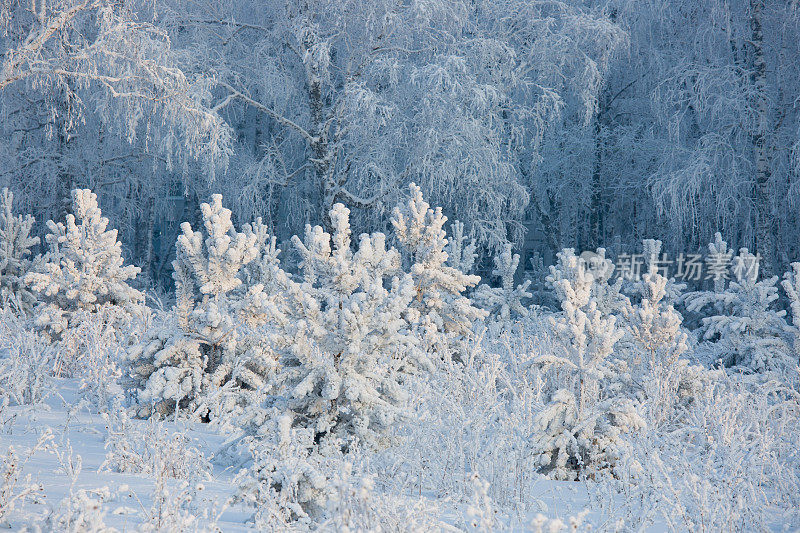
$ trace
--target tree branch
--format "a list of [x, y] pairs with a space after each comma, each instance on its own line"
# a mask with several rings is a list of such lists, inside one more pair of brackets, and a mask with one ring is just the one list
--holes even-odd
[[[228, 89], [231, 93], [229, 97], [238, 98], [282, 124], [289, 127], [297, 132], [310, 144], [318, 143], [318, 138], [310, 134], [308, 131], [291, 120], [284, 117], [273, 110], [245, 95], [227, 83], [218, 81], [217, 84]], [[226, 99], [223, 104], [228, 100]]]

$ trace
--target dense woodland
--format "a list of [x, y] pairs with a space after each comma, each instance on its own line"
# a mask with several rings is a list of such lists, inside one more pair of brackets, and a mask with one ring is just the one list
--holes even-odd
[[411, 181], [475, 238], [484, 262], [507, 241], [519, 248], [527, 231], [541, 234], [539, 253], [552, 259], [561, 248], [592, 249], [617, 243], [634, 252], [642, 238], [661, 238], [670, 254], [700, 249], [719, 231], [734, 246], [759, 251], [769, 272], [778, 273], [799, 256], [797, 215], [800, 121], [796, 104], [799, 72], [800, 15], [796, 2], [758, 0], [689, 2], [611, 0], [602, 2], [482, 1], [202, 1], [4, 0], [0, 14], [0, 114], [0, 184], [15, 193], [20, 210], [41, 221], [36, 230], [43, 237], [45, 220], [63, 220], [73, 188], [91, 188], [120, 236], [127, 256], [154, 285], [168, 286], [180, 221], [199, 222], [199, 205], [215, 193], [223, 193], [237, 223], [261, 218], [282, 243], [311, 223], [330, 227], [326, 214], [337, 201], [352, 210], [355, 233], [388, 229], [391, 208]]

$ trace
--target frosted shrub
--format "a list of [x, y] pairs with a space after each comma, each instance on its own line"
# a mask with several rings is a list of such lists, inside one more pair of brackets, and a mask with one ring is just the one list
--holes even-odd
[[239, 474], [236, 499], [257, 508], [253, 519], [259, 527], [273, 527], [277, 524], [286, 525], [297, 521], [307, 524], [319, 518], [329, 498], [328, 471], [325, 467], [325, 459], [314, 451], [315, 446], [312, 429], [306, 428], [293, 428], [292, 415], [285, 414], [268, 421], [262, 438], [248, 438], [247, 443], [252, 461], [249, 467]]
[[496, 512], [494, 505], [488, 493], [489, 483], [481, 479], [479, 475], [473, 474], [471, 480], [473, 487], [473, 499], [471, 504], [467, 507], [465, 515], [466, 521], [467, 531], [486, 533], [493, 531], [497, 525], [496, 521], [499, 517], [495, 516]]
[[178, 431], [169, 431], [162, 422], [151, 419], [145, 422], [130, 420], [121, 408], [104, 415], [107, 427], [107, 435], [105, 446], [107, 453], [101, 469], [114, 472], [156, 476], [186, 480], [202, 480], [208, 477], [211, 470], [210, 462], [185, 433]]
[[176, 407], [197, 411], [200, 416], [207, 416], [213, 408], [203, 404], [203, 397], [230, 382], [235, 382], [239, 394], [221, 412], [227, 412], [248, 402], [248, 392], [264, 387], [274, 365], [274, 357], [257, 330], [272, 316], [272, 303], [265, 293], [263, 283], [244, 284], [242, 280], [244, 267], [257, 259], [261, 263], [280, 252], [265, 247], [267, 237], [260, 226], [246, 226], [244, 232], [236, 232], [231, 221], [231, 211], [223, 207], [221, 195], [213, 195], [211, 203], [201, 205], [205, 233], [194, 231], [188, 223], [182, 223], [182, 233], [177, 240], [177, 256], [173, 264], [177, 301], [174, 310], [157, 322], [143, 341], [131, 350], [127, 357], [129, 387], [139, 391], [138, 398], [142, 405], [139, 414], [145, 416], [153, 412], [163, 415], [173, 412]]
[[[119, 381], [122, 375], [119, 362], [124, 355], [128, 342], [120, 342], [118, 333], [113, 325], [113, 317], [117, 316], [113, 309], [105, 308], [88, 316], [74, 328], [67, 330], [63, 335], [58, 347], [57, 374], [68, 374], [80, 380], [80, 396], [90, 404], [101, 412], [107, 411], [124, 394]], [[135, 338], [129, 330], [129, 338]], [[112, 319], [107, 318], [110, 312]]]
[[494, 288], [484, 284], [480, 285], [475, 291], [472, 298], [476, 305], [489, 312], [491, 317], [504, 327], [510, 327], [512, 318], [528, 317], [528, 310], [521, 300], [530, 298], [532, 294], [527, 290], [531, 282], [527, 280], [520, 285], [514, 286], [514, 278], [520, 259], [519, 254], [512, 254], [512, 244], [506, 243], [502, 252], [494, 257], [495, 268], [492, 272], [492, 276], [499, 278], [501, 283], [500, 287]]
[[30, 235], [35, 220], [30, 216], [14, 215], [12, 210], [13, 200], [13, 195], [8, 189], [4, 188], [0, 192], [0, 305], [13, 305], [16, 309], [26, 312], [31, 311], [36, 302], [36, 298], [25, 283], [24, 279], [32, 267], [31, 248], [39, 244], [39, 238]]
[[646, 473], [628, 485], [626, 502], [631, 518], [628, 525], [634, 529], [660, 519], [670, 531], [759, 531], [772, 529], [778, 520], [786, 527], [800, 523], [797, 509], [800, 479], [797, 468], [796, 445], [798, 435], [800, 407], [797, 395], [774, 383], [748, 382], [738, 375], [708, 387], [697, 396], [681, 424], [665, 431], [649, 429], [639, 434], [635, 442], [635, 454]]
[[359, 475], [352, 462], [346, 460], [331, 479], [329, 497], [325, 512], [325, 518], [319, 526], [320, 530], [333, 532], [348, 531], [402, 531], [413, 532], [442, 530], [444, 525], [440, 518], [441, 511], [435, 503], [424, 497], [388, 493], [377, 489], [375, 476], [370, 474]]
[[[409, 383], [414, 422], [397, 428], [398, 445], [385, 451], [375, 464], [386, 465], [386, 470], [379, 478], [395, 491], [408, 490], [432, 493], [440, 497], [453, 497], [458, 504], [473, 497], [473, 486], [465, 482], [474, 472], [490, 483], [489, 495], [498, 506], [511, 507], [523, 514], [533, 510], [533, 501], [525, 497], [538, 475], [530, 467], [530, 453], [527, 446], [533, 426], [533, 418], [540, 407], [536, 396], [535, 385], [525, 370], [525, 362], [516, 363], [517, 353], [508, 346], [496, 351], [485, 351], [484, 345], [489, 343], [478, 329], [476, 337], [468, 343], [462, 361], [442, 362], [439, 370], [428, 376], [412, 378]], [[540, 338], [526, 340], [523, 352], [538, 349]]]
[[409, 256], [414, 290], [412, 324], [419, 318], [417, 328], [427, 350], [448, 359], [455, 348], [458, 353], [460, 344], [470, 335], [473, 322], [486, 317], [486, 312], [475, 307], [462, 293], [480, 281], [479, 276], [468, 275], [454, 267], [446, 265], [449, 256], [445, 250], [449, 242], [443, 227], [447, 219], [442, 213], [441, 208], [432, 209], [424, 199], [420, 188], [412, 183], [410, 187], [410, 198], [406, 205], [398, 205], [394, 210], [392, 221], [396, 236]]
[[184, 481], [172, 485], [166, 475], [157, 475], [153, 495], [153, 502], [149, 509], [144, 510], [145, 520], [136, 530], [141, 533], [180, 532], [203, 532], [214, 533], [222, 530], [217, 524], [220, 514], [225, 510], [225, 504], [218, 508], [207, 505], [200, 497], [205, 488], [203, 484]]
[[47, 449], [53, 437], [49, 430], [41, 435], [34, 446], [20, 454], [13, 446], [9, 446], [0, 463], [0, 525], [4, 525], [5, 521], [18, 505], [22, 505], [25, 501], [36, 498], [42, 491], [41, 485], [33, 482], [30, 473], [22, 478], [22, 470], [35, 453]]
[[702, 347], [708, 354], [711, 363], [721, 360], [724, 365], [729, 367], [736, 366], [758, 372], [794, 369], [797, 363], [797, 358], [789, 344], [791, 339], [784, 317], [786, 311], [773, 309], [773, 304], [778, 297], [777, 276], [758, 281], [759, 268], [758, 259], [743, 247], [733, 260], [732, 269], [734, 278], [726, 288], [713, 291], [702, 291], [687, 294], [685, 298], [687, 307], [690, 311], [711, 313], [702, 320], [702, 334], [706, 344]]
[[140, 270], [134, 266], [124, 265], [116, 230], [107, 230], [108, 219], [103, 217], [97, 203], [97, 196], [89, 190], [76, 189], [72, 193], [72, 213], [67, 215], [66, 224], [48, 221], [49, 233], [46, 237], [48, 249], [38, 270], [27, 274], [24, 279], [41, 301], [35, 311], [35, 324], [50, 339], [59, 340], [67, 330], [75, 327], [90, 314], [105, 309], [108, 314], [107, 320], [115, 325], [122, 334], [132, 319], [143, 314], [143, 294], [127, 285], [127, 281], [135, 277]]
[[117, 533], [117, 529], [107, 526], [105, 521], [106, 517], [106, 511], [103, 504], [112, 498], [111, 490], [106, 487], [98, 489], [71, 489], [69, 495], [61, 501], [57, 507], [51, 511], [41, 525], [42, 529], [46, 531], [60, 531], [66, 533]]
[[52, 373], [57, 361], [57, 348], [47, 343], [36, 333], [27, 329], [26, 321], [13, 313], [8, 308], [0, 309], [0, 403], [4, 400], [13, 405], [27, 405], [41, 403], [52, 391]]
[[558, 368], [567, 377], [562, 381], [558, 381], [548, 403], [537, 416], [532, 448], [539, 470], [557, 479], [574, 479], [580, 476], [594, 476], [601, 470], [612, 470], [626, 458], [628, 446], [622, 434], [640, 429], [644, 424], [632, 401], [621, 396], [603, 396], [601, 384], [604, 380], [616, 380], [615, 369], [610, 359], [614, 346], [624, 333], [616, 327], [615, 316], [603, 316], [592, 293], [593, 275], [581, 262], [572, 249], [566, 249], [559, 253], [559, 264], [551, 268], [550, 281], [562, 302], [563, 313], [551, 319], [552, 326], [563, 342], [563, 354], [541, 355], [534, 360], [545, 371]]

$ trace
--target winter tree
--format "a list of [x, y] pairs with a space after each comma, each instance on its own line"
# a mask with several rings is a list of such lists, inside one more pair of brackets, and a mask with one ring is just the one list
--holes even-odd
[[[797, 199], [797, 149], [800, 115], [793, 102], [800, 75], [797, 62], [799, 12], [792, 3], [757, 0], [733, 3], [717, 0], [689, 4], [683, 1], [617, 0], [592, 3], [598, 9], [605, 9], [628, 38], [627, 53], [616, 55], [599, 93], [592, 131], [554, 146], [541, 166], [555, 165], [565, 170], [582, 169], [584, 182], [566, 188], [570, 194], [590, 188], [595, 191], [590, 211], [600, 221], [599, 241], [620, 233], [632, 246], [638, 235], [661, 233], [672, 251], [693, 252], [723, 226], [746, 246], [761, 253], [767, 264], [797, 256], [797, 211], [788, 206]], [[553, 178], [561, 186], [560, 174]]]
[[711, 362], [721, 361], [725, 366], [739, 366], [759, 372], [793, 367], [796, 363], [796, 358], [787, 342], [787, 326], [784, 319], [785, 311], [773, 309], [773, 304], [778, 297], [777, 276], [759, 280], [759, 258], [750, 253], [746, 248], [742, 248], [734, 259], [731, 268], [734, 278], [727, 287], [720, 291], [702, 291], [686, 294], [687, 309], [696, 312], [708, 311], [708, 315], [702, 321], [702, 332]]
[[487, 313], [473, 306], [470, 300], [461, 294], [467, 289], [480, 281], [480, 276], [468, 275], [446, 264], [449, 255], [445, 252], [448, 242], [443, 227], [447, 219], [442, 213], [441, 208], [431, 209], [429, 204], [423, 199], [421, 189], [412, 183], [410, 187], [410, 198], [405, 205], [400, 204], [395, 208], [392, 220], [396, 236], [408, 255], [411, 263], [411, 275], [414, 286], [414, 299], [411, 306], [419, 317], [418, 330], [428, 351], [439, 352], [441, 357], [449, 358], [454, 348], [470, 333], [474, 321], [485, 317]]
[[36, 298], [25, 283], [24, 278], [31, 269], [32, 265], [31, 248], [39, 244], [39, 238], [31, 235], [34, 220], [32, 216], [14, 215], [12, 210], [13, 194], [5, 187], [0, 194], [0, 302], [4, 304], [10, 303], [21, 311], [27, 312], [31, 310], [36, 302]]
[[290, 234], [302, 232], [302, 223], [320, 221], [329, 233], [327, 214], [338, 201], [352, 210], [351, 223], [358, 229], [383, 229], [388, 206], [394, 205], [400, 192], [412, 181], [422, 186], [432, 201], [470, 226], [478, 247], [485, 249], [509, 240], [520, 241], [525, 230], [523, 220], [545, 135], [560, 123], [565, 105], [580, 118], [593, 113], [597, 91], [611, 57], [623, 40], [623, 33], [599, 10], [591, 11], [571, 2], [536, 3], [514, 0], [500, 6], [486, 0], [397, 4], [391, 0], [293, 3], [284, 0], [194, 3], [183, 0], [164, 1], [164, 21], [175, 43], [189, 43], [205, 55], [191, 65], [217, 81], [217, 109], [241, 134], [233, 161], [237, 177], [227, 183], [241, 198], [241, 217], [250, 219], [258, 215]]
[[596, 301], [598, 309], [603, 316], [616, 316], [618, 320], [623, 318], [630, 305], [630, 300], [623, 292], [623, 287], [626, 281], [625, 276], [617, 276], [616, 281], [611, 281], [616, 268], [615, 264], [606, 256], [606, 248], [597, 248], [595, 252], [584, 252], [579, 259], [580, 268], [588, 269], [592, 279], [591, 290], [592, 298]]
[[559, 264], [551, 268], [550, 282], [561, 300], [562, 313], [551, 319], [551, 323], [563, 344], [563, 354], [543, 355], [533, 360], [544, 370], [558, 369], [569, 377], [551, 395], [550, 399], [536, 418], [536, 427], [531, 446], [539, 470], [557, 479], [571, 479], [596, 476], [603, 470], [613, 470], [626, 456], [626, 446], [623, 433], [639, 429], [645, 424], [631, 400], [623, 397], [604, 397], [601, 384], [605, 380], [613, 380], [615, 370], [610, 357], [623, 332], [616, 327], [616, 317], [602, 315], [592, 294], [593, 275], [570, 248], [559, 253]]
[[[64, 134], [81, 123], [83, 110], [82, 90], [92, 89], [97, 100], [94, 105], [109, 124], [131, 141], [142, 128], [149, 135], [161, 135], [153, 141], [171, 149], [180, 138], [188, 154], [213, 161], [227, 158], [230, 132], [216, 113], [204, 104], [209, 97], [206, 79], [188, 77], [177, 65], [177, 55], [171, 48], [168, 36], [153, 24], [137, 21], [136, 9], [145, 6], [123, 6], [108, 0], [88, 0], [82, 1], [58, 0], [52, 3], [30, 6], [15, 2], [5, 3], [0, 8], [0, 26], [3, 60], [0, 64], [0, 89], [3, 93], [18, 86], [32, 93], [41, 91], [54, 119], [61, 121], [54, 129], [61, 128]], [[166, 131], [159, 129], [166, 124]]]
[[651, 267], [640, 283], [640, 302], [632, 307], [626, 322], [626, 341], [629, 351], [627, 361], [629, 372], [621, 378], [623, 382], [630, 380], [629, 389], [634, 399], [643, 404], [641, 408], [649, 424], [659, 425], [673, 418], [677, 409], [689, 403], [710, 378], [702, 368], [690, 365], [685, 356], [689, 350], [687, 333], [682, 329], [682, 318], [669, 301], [667, 292], [670, 280], [660, 274], [656, 268]]
[[[273, 302], [266, 294], [262, 283], [247, 285], [242, 282], [243, 269], [254, 260], [265, 266], [274, 261], [279, 250], [266, 247], [269, 240], [259, 223], [246, 227], [244, 232], [236, 232], [231, 219], [231, 211], [222, 207], [222, 195], [213, 195], [210, 203], [201, 204], [205, 232], [192, 230], [190, 223], [182, 223], [182, 233], [177, 240], [177, 258], [173, 264], [176, 289], [176, 303], [172, 313], [149, 334], [127, 357], [131, 386], [139, 390], [138, 399], [143, 404], [139, 414], [145, 416], [153, 412], [165, 416], [176, 408], [189, 408], [205, 418], [227, 413], [249, 401], [248, 392], [264, 388], [275, 367], [274, 356], [257, 329], [276, 315]], [[228, 383], [236, 389], [234, 395], [214, 397], [221, 405], [207, 405], [208, 397]]]
[[495, 268], [492, 272], [492, 276], [500, 279], [501, 286], [496, 288], [483, 284], [478, 287], [472, 297], [477, 306], [486, 310], [499, 321], [507, 324], [513, 316], [525, 318], [528, 314], [528, 308], [522, 303], [523, 299], [531, 298], [532, 294], [526, 290], [531, 282], [527, 280], [515, 287], [514, 278], [520, 259], [519, 254], [512, 254], [512, 245], [508, 242], [503, 248], [502, 252], [494, 257]]
[[[688, 286], [684, 283], [678, 283], [672, 278], [668, 278], [668, 267], [669, 263], [665, 254], [661, 254], [662, 246], [662, 241], [655, 239], [643, 239], [643, 252], [645, 265], [645, 270], [653, 279], [653, 274], [657, 274], [667, 279], [664, 290], [665, 292], [663, 299], [666, 304], [673, 304], [677, 302], [681, 296], [682, 292]], [[644, 287], [644, 282], [639, 289], [641, 294], [649, 293], [649, 289]]]
[[447, 263], [454, 268], [465, 274], [470, 274], [474, 267], [477, 256], [475, 240], [472, 239], [467, 242], [468, 238], [464, 231], [464, 224], [457, 220], [451, 224], [452, 236], [449, 240], [446, 250], [448, 257]]
[[337, 203], [329, 215], [335, 231], [331, 234], [326, 233], [321, 226], [307, 227], [304, 240], [294, 237], [293, 242], [301, 256], [302, 277], [286, 289], [286, 316], [273, 342], [279, 354], [279, 369], [272, 382], [274, 398], [266, 403], [291, 413], [294, 426], [311, 428], [321, 446], [345, 446], [354, 439], [373, 444], [381, 443], [383, 432], [403, 417], [406, 398], [403, 385], [403, 374], [431, 367], [426, 354], [417, 348], [417, 342], [406, 320], [414, 294], [414, 283], [411, 275], [400, 273], [400, 254], [393, 248], [386, 249], [384, 234], [360, 235], [357, 249], [352, 248], [349, 221], [349, 209]]
[[792, 321], [792, 325], [794, 329], [794, 347], [795, 359], [800, 351], [800, 263], [796, 262], [791, 264], [791, 270], [785, 273], [782, 285], [786, 294], [789, 299]]
[[84, 318], [86, 313], [96, 313], [104, 309], [111, 310], [117, 315], [114, 320], [121, 326], [132, 318], [143, 314], [144, 295], [127, 284], [140, 272], [138, 267], [125, 265], [121, 254], [122, 248], [115, 229], [107, 229], [108, 219], [103, 217], [94, 193], [87, 189], [72, 190], [72, 212], [66, 216], [66, 224], [48, 221], [49, 234], [45, 237], [48, 249], [37, 269], [25, 275], [25, 282], [38, 296], [40, 302], [35, 311], [35, 323], [50, 339], [59, 340], [64, 332], [76, 326]]

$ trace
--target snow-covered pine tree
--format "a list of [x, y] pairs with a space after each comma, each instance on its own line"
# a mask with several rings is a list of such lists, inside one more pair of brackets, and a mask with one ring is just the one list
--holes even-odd
[[784, 274], [784, 279], [782, 282], [782, 286], [789, 300], [792, 321], [793, 333], [793, 342], [795, 361], [798, 361], [798, 353], [800, 353], [800, 262], [794, 262], [790, 265], [792, 269]]
[[412, 183], [410, 187], [410, 198], [406, 204], [395, 207], [392, 220], [396, 236], [409, 256], [414, 287], [413, 313], [409, 315], [409, 323], [417, 322], [416, 327], [427, 351], [439, 353], [440, 357], [447, 359], [461, 351], [461, 344], [470, 334], [474, 321], [485, 318], [488, 313], [473, 306], [470, 300], [462, 295], [468, 288], [476, 285], [480, 280], [479, 276], [465, 274], [456, 268], [446, 265], [449, 256], [445, 250], [448, 243], [443, 227], [447, 219], [442, 213], [441, 208], [432, 209], [424, 199], [420, 188]]
[[511, 243], [505, 243], [502, 252], [493, 258], [495, 265], [492, 276], [499, 278], [502, 286], [494, 288], [486, 284], [482, 284], [477, 288], [472, 297], [477, 306], [487, 311], [497, 322], [506, 326], [510, 325], [512, 317], [524, 317], [528, 316], [528, 309], [521, 301], [532, 296], [527, 290], [531, 282], [527, 280], [520, 285], [514, 286], [514, 278], [520, 259], [519, 254], [512, 254], [512, 247]]
[[722, 239], [721, 232], [715, 232], [714, 241], [708, 244], [708, 253], [707, 263], [714, 265], [719, 269], [710, 273], [713, 278], [713, 291], [719, 293], [724, 291], [729, 278], [727, 268], [733, 255], [733, 250], [728, 249], [728, 243]]
[[582, 254], [579, 260], [584, 262], [582, 266], [591, 272], [593, 280], [591, 287], [591, 297], [596, 303], [598, 309], [603, 316], [616, 316], [618, 321], [625, 316], [630, 306], [630, 299], [622, 292], [625, 280], [620, 275], [612, 282], [613, 275], [616, 267], [613, 261], [606, 257], [606, 249], [601, 247], [594, 252]]
[[[138, 398], [142, 405], [138, 415], [149, 416], [153, 411], [161, 415], [169, 414], [176, 408], [188, 408], [204, 417], [229, 412], [251, 401], [250, 393], [263, 388], [274, 369], [275, 360], [267, 341], [258, 329], [278, 313], [274, 302], [265, 292], [263, 283], [243, 284], [243, 267], [258, 259], [263, 263], [274, 261], [279, 253], [258, 221], [241, 232], [236, 231], [231, 220], [231, 211], [222, 206], [222, 195], [214, 194], [210, 203], [200, 204], [205, 232], [193, 230], [188, 222], [181, 225], [182, 232], [177, 241], [173, 275], [176, 286], [176, 303], [172, 313], [150, 331], [150, 335], [129, 353], [127, 359], [130, 387], [138, 390]], [[230, 395], [212, 395], [215, 405], [207, 405], [208, 395], [216, 392], [227, 383], [233, 385]]]
[[288, 303], [280, 332], [272, 341], [280, 352], [279, 369], [273, 381], [273, 397], [267, 404], [292, 413], [295, 426], [312, 428], [319, 446], [344, 446], [354, 438], [373, 444], [380, 442], [382, 433], [402, 417], [406, 398], [403, 373], [431, 367], [426, 353], [416, 347], [418, 341], [410, 330], [405, 318], [414, 295], [414, 285], [411, 275], [400, 273], [400, 256], [394, 248], [386, 249], [384, 234], [361, 234], [356, 252], [351, 249], [349, 210], [337, 203], [329, 214], [334, 233], [328, 234], [319, 226], [307, 226], [304, 241], [294, 236], [293, 241], [301, 256], [302, 281], [292, 283], [286, 292]]
[[689, 361], [682, 357], [688, 350], [688, 336], [681, 325], [682, 317], [668, 300], [667, 291], [670, 281], [651, 267], [640, 283], [640, 302], [632, 308], [627, 321], [626, 343], [631, 353], [628, 363], [629, 374], [624, 377], [630, 380], [632, 396], [643, 405], [639, 409], [645, 413], [648, 424], [658, 425], [671, 419], [677, 409], [691, 401], [701, 388], [713, 378], [713, 374], [701, 367], [690, 365]]
[[268, 227], [263, 223], [261, 218], [257, 218], [252, 224], [245, 224], [242, 229], [246, 235], [255, 235], [255, 247], [259, 252], [259, 256], [244, 267], [242, 271], [242, 278], [245, 285], [250, 286], [262, 284], [264, 293], [275, 296], [287, 286], [288, 280], [288, 274], [282, 270], [279, 256], [282, 250], [277, 246], [277, 237], [269, 234]]
[[253, 457], [252, 467], [247, 471], [238, 496], [262, 509], [271, 505], [286, 520], [307, 520], [316, 514], [329, 495], [328, 479], [330, 472], [319, 467], [357, 442], [373, 446], [386, 445], [386, 431], [405, 415], [407, 396], [405, 381], [408, 373], [432, 368], [428, 354], [417, 346], [419, 342], [406, 320], [414, 294], [412, 275], [402, 273], [399, 253], [393, 248], [387, 249], [384, 234], [360, 235], [357, 249], [352, 250], [349, 210], [341, 204], [335, 204], [329, 215], [333, 234], [328, 234], [319, 226], [307, 226], [304, 239], [292, 238], [301, 257], [299, 278], [288, 282], [284, 288], [285, 304], [281, 306], [270, 341], [279, 355], [278, 368], [262, 404], [243, 418], [248, 434], [244, 439]]
[[708, 354], [711, 363], [721, 360], [726, 367], [737, 366], [759, 372], [792, 368], [797, 364], [788, 340], [788, 328], [784, 318], [786, 311], [773, 309], [772, 305], [778, 297], [777, 276], [758, 281], [759, 260], [745, 248], [741, 248], [738, 255], [733, 259], [732, 268], [734, 278], [728, 286], [719, 291], [703, 291], [686, 294], [687, 309], [694, 312], [711, 312], [702, 321], [703, 340], [707, 341], [702, 349]]
[[468, 238], [465, 234], [464, 229], [464, 224], [457, 220], [451, 224], [452, 236], [446, 247], [446, 251], [448, 255], [447, 263], [454, 268], [465, 274], [469, 274], [474, 267], [477, 256], [476, 251], [476, 244], [473, 238], [467, 243]]
[[141, 292], [129, 286], [127, 282], [135, 277], [141, 270], [137, 267], [124, 264], [116, 229], [107, 229], [108, 219], [102, 216], [95, 194], [88, 189], [77, 189], [72, 191], [72, 212], [66, 216], [66, 224], [48, 221], [49, 234], [45, 238], [49, 249], [37, 269], [25, 275], [25, 281], [38, 296], [40, 302], [36, 308], [35, 325], [54, 341], [60, 339], [63, 333], [78, 324], [87, 313], [95, 313], [103, 309], [113, 315], [108, 317], [120, 327], [135, 316], [142, 316], [144, 298]]
[[32, 216], [14, 215], [12, 210], [13, 194], [6, 187], [0, 193], [0, 303], [5, 304], [9, 303], [22, 312], [29, 312], [36, 303], [36, 298], [24, 281], [24, 277], [32, 268], [31, 248], [38, 245], [40, 241], [38, 237], [29, 235], [35, 220]]
[[[643, 251], [645, 267], [645, 273], [653, 274], [654, 273], [667, 277], [667, 264], [661, 254], [662, 246], [662, 241], [655, 239], [643, 239]], [[677, 283], [674, 278], [667, 278], [665, 286], [663, 300], [667, 304], [674, 305], [679, 300], [687, 286], [685, 283]], [[645, 288], [644, 284], [640, 284], [639, 293], [641, 294], [649, 289]]]
[[550, 369], [560, 369], [551, 378], [556, 381], [550, 401], [536, 417], [536, 431], [532, 443], [532, 451], [537, 461], [540, 471], [557, 479], [575, 479], [580, 476], [595, 476], [600, 470], [613, 469], [623, 459], [627, 446], [621, 434], [641, 428], [645, 424], [631, 400], [623, 397], [603, 397], [601, 386], [602, 380], [615, 380], [614, 368], [609, 359], [615, 344], [624, 333], [616, 327], [616, 319], [613, 315], [605, 316], [599, 311], [597, 302], [592, 295], [593, 275], [570, 248], [558, 253], [559, 263], [551, 268], [551, 274], [548, 279], [561, 300], [563, 313], [551, 319], [552, 326], [563, 343], [564, 351], [562, 355], [544, 355], [533, 360], [546, 372]]

